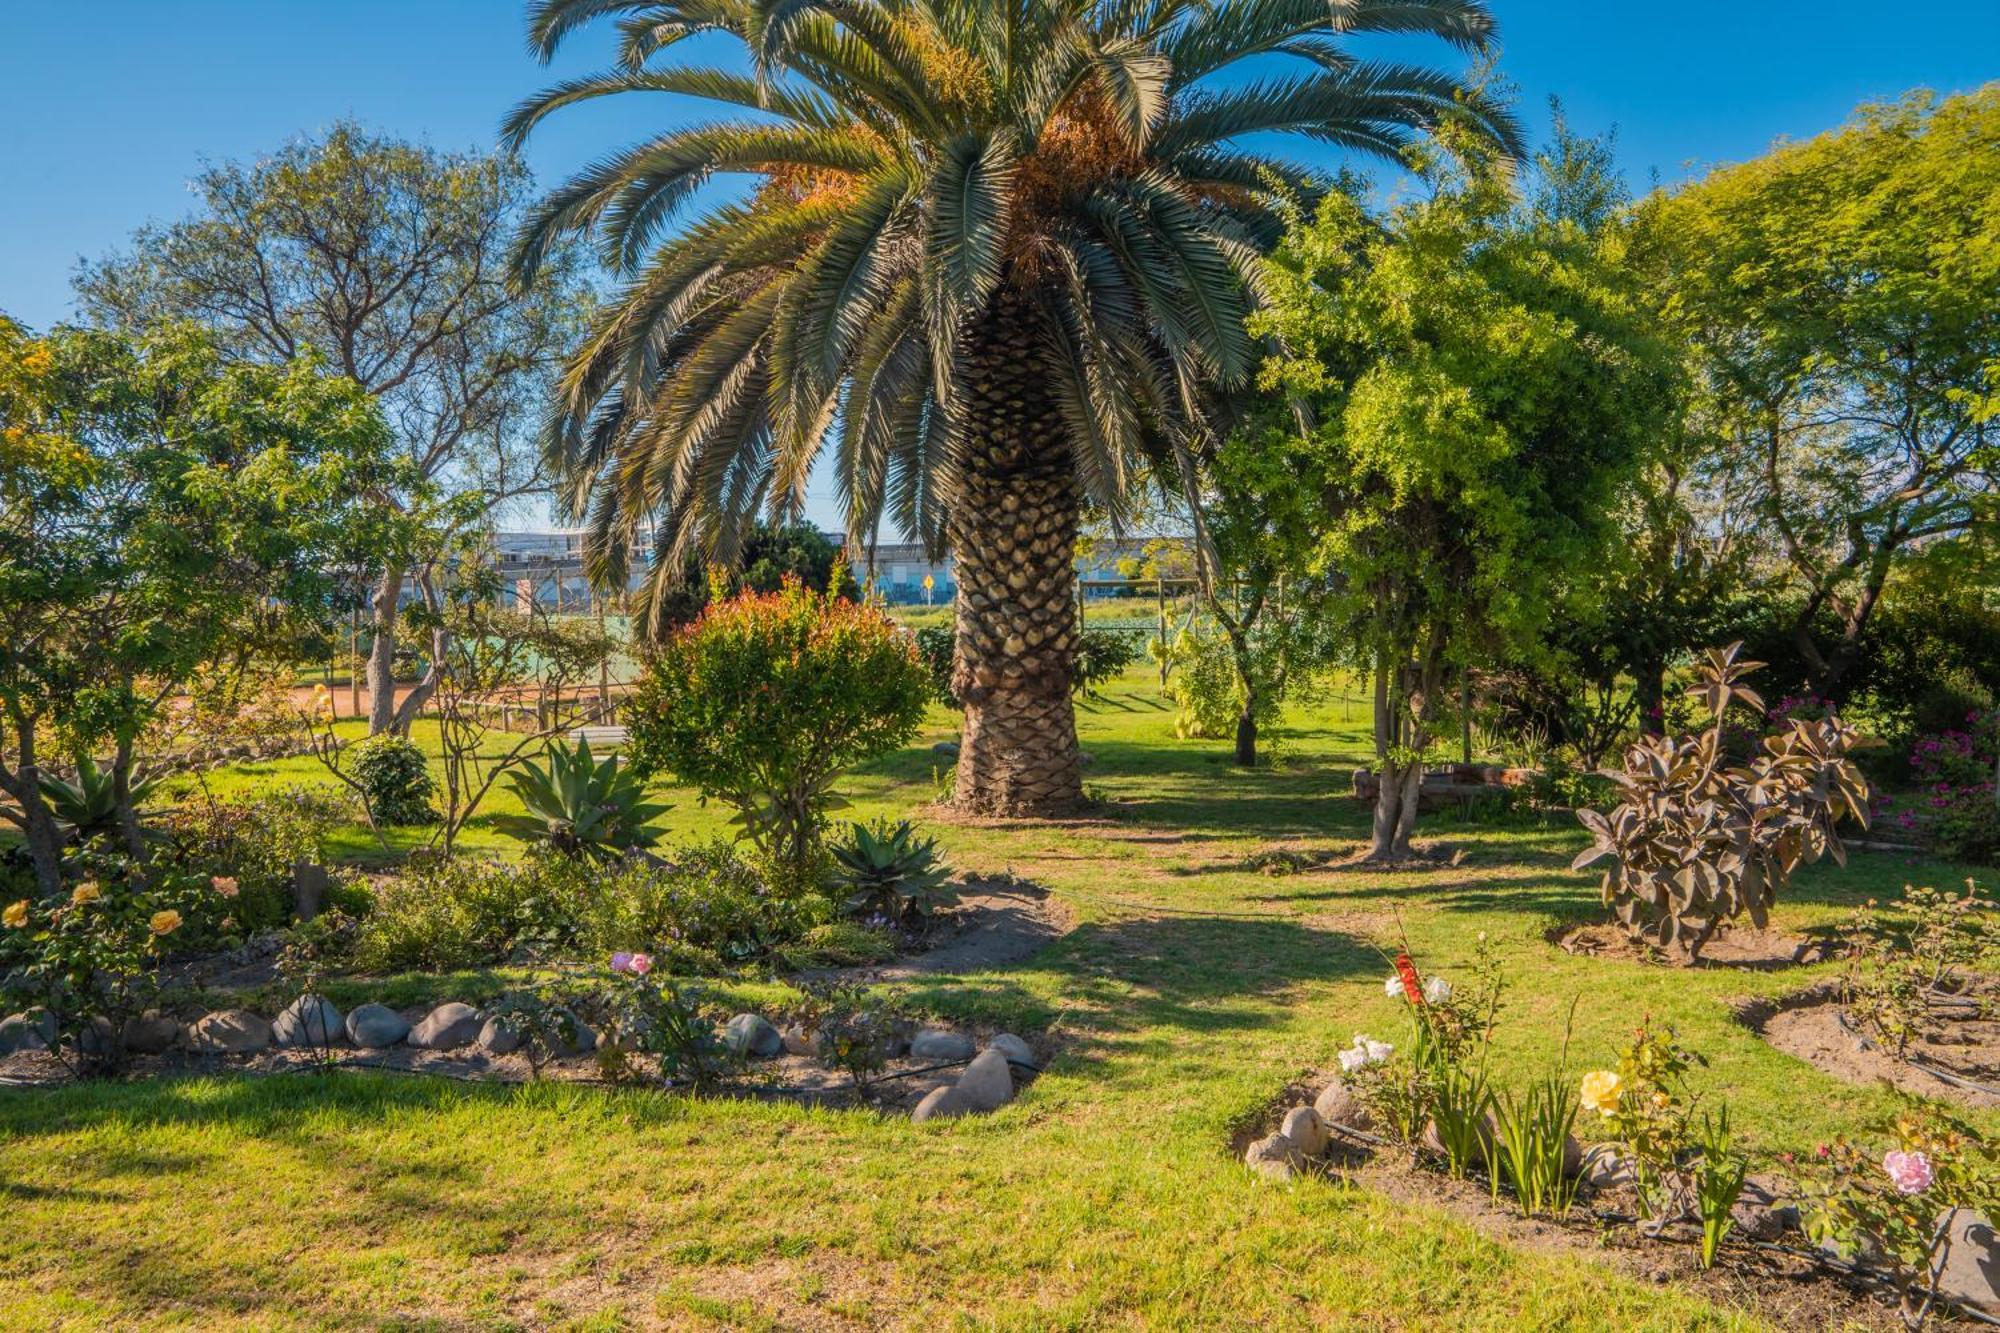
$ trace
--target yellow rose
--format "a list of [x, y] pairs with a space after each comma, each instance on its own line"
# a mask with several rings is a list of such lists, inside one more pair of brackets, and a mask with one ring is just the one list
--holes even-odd
[[170, 909], [157, 912], [150, 919], [150, 929], [156, 936], [163, 936], [172, 932], [182, 924], [181, 915], [176, 911]]
[[1580, 1095], [1582, 1104], [1603, 1116], [1609, 1116], [1616, 1112], [1622, 1090], [1622, 1081], [1615, 1071], [1599, 1070], [1586, 1074], [1582, 1081]]
[[8, 928], [23, 928], [27, 925], [29, 914], [29, 905], [27, 900], [21, 900], [10, 905], [0, 912], [0, 921]]
[[91, 880], [79, 884], [72, 893], [72, 906], [79, 906], [98, 901], [103, 897], [97, 881]]

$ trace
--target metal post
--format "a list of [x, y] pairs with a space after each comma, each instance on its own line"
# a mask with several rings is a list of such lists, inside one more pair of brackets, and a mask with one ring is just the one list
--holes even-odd
[[361, 689], [362, 665], [359, 644], [359, 617], [358, 608], [350, 608], [350, 716], [358, 717], [361, 712]]
[[1156, 578], [1156, 587], [1158, 611], [1158, 634], [1160, 669], [1160, 686], [1164, 690], [1168, 677], [1168, 654], [1167, 631], [1168, 619], [1164, 576]]

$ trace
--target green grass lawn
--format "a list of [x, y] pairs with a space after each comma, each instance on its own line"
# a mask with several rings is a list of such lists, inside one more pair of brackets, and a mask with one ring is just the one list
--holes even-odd
[[[1711, 1061], [1696, 1076], [1761, 1150], [1799, 1149], [1888, 1109], [1885, 1094], [1842, 1084], [1766, 1047], [1730, 1020], [1724, 998], [1792, 989], [1830, 970], [1692, 973], [1569, 956], [1544, 940], [1552, 924], [1597, 913], [1595, 880], [1565, 867], [1582, 838], [1568, 824], [1431, 822], [1425, 834], [1465, 850], [1460, 866], [1394, 874], [1327, 872], [1272, 878], [1242, 870], [1245, 855], [1274, 843], [1327, 848], [1361, 836], [1367, 813], [1342, 795], [1364, 747], [1365, 716], [1336, 703], [1286, 737], [1287, 765], [1249, 775], [1227, 766], [1225, 742], [1178, 740], [1143, 667], [1079, 715], [1102, 817], [1060, 825], [938, 825], [956, 863], [969, 871], [1013, 870], [1047, 884], [1076, 911], [1077, 930], [1023, 966], [926, 983], [914, 1001], [944, 1015], [1054, 1028], [1063, 1054], [1022, 1099], [990, 1118], [917, 1125], [868, 1113], [557, 1086], [511, 1088], [382, 1075], [194, 1080], [0, 1094], [0, 1327], [1501, 1328], [1755, 1327], [1754, 1318], [1572, 1258], [1502, 1247], [1435, 1212], [1325, 1181], [1260, 1184], [1225, 1152], [1231, 1128], [1302, 1070], [1327, 1066], [1358, 1029], [1395, 1039], [1400, 1019], [1381, 985], [1398, 918], [1425, 965], [1451, 976], [1484, 932], [1506, 958], [1509, 987], [1499, 1045], [1502, 1082], [1520, 1081], [1557, 1055], [1565, 1013], [1576, 996], [1575, 1059], [1604, 1061], [1642, 1016], [1670, 1023]], [[1869, 854], [1802, 872], [1777, 924], [1820, 925], [1909, 881], [1956, 884], [1965, 868]], [[933, 798], [932, 742], [952, 734], [941, 712], [918, 741], [849, 781], [856, 816], [907, 812]], [[312, 761], [284, 761], [214, 775], [213, 787], [312, 779]], [[679, 792], [669, 821], [678, 834], [715, 832], [722, 814]], [[342, 848], [367, 855], [365, 831]], [[475, 845], [506, 845], [481, 827]]]

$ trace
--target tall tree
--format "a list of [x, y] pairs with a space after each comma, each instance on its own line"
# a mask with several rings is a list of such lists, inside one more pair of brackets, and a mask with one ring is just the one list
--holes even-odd
[[[1339, 39], [1368, 32], [1432, 35], [1465, 50], [1484, 49], [1494, 30], [1485, 0], [1166, 0], [1148, 5], [1076, 0], [536, 0], [530, 42], [545, 58], [577, 30], [616, 14], [622, 39], [616, 70], [556, 86], [519, 107], [506, 126], [512, 143], [559, 109], [612, 94], [694, 94], [753, 113], [677, 129], [608, 157], [555, 192], [521, 239], [519, 271], [532, 276], [552, 241], [587, 230], [628, 281], [569, 366], [548, 443], [577, 513], [591, 515], [596, 577], [619, 582], [646, 526], [657, 518], [655, 579], [671, 581], [696, 546], [727, 559], [741, 523], [760, 507], [795, 511], [822, 443], [837, 435], [833, 466], [853, 534], [871, 532], [886, 510], [907, 536], [955, 553], [959, 587], [953, 689], [967, 705], [956, 798], [965, 811], [1022, 814], [1062, 811], [1082, 796], [1070, 683], [1076, 640], [1073, 554], [1082, 502], [1120, 514], [1137, 467], [1183, 468], [1200, 447], [1203, 386], [1241, 384], [1256, 355], [1243, 321], [1256, 301], [1255, 258], [1277, 239], [1276, 193], [1322, 194], [1322, 183], [1299, 165], [1240, 147], [1247, 136], [1300, 136], [1367, 153], [1398, 154], [1417, 131], [1462, 106], [1500, 143], [1515, 141], [1510, 117], [1435, 69], [1353, 59]], [[755, 184], [662, 242], [668, 222], [718, 173], [747, 173]], [[748, 54], [750, 74], [684, 63], [682, 39], [703, 32], [731, 38]], [[1245, 82], [1241, 61], [1268, 61], [1268, 75]]]
[[39, 786], [45, 755], [53, 744], [80, 761], [110, 744], [119, 819], [129, 851], [141, 853], [130, 788], [135, 745], [154, 713], [198, 671], [262, 636], [294, 637], [301, 627], [327, 625], [336, 589], [331, 570], [352, 557], [370, 527], [354, 506], [388, 467], [388, 435], [375, 404], [350, 382], [300, 362], [281, 367], [228, 365], [196, 330], [168, 328], [135, 342], [104, 332], [60, 329], [41, 339], [0, 316], [0, 624], [0, 786], [13, 801], [6, 815], [21, 827], [43, 892], [57, 892], [59, 841]]
[[[195, 180], [200, 209], [187, 221], [139, 230], [129, 252], [81, 267], [75, 281], [82, 310], [96, 322], [135, 330], [188, 319], [206, 326], [229, 356], [278, 365], [308, 353], [379, 400], [411, 467], [402, 474], [418, 489], [435, 487], [477, 498], [450, 511], [454, 521], [478, 517], [545, 484], [533, 436], [552, 372], [580, 326], [584, 294], [574, 252], [557, 248], [532, 285], [513, 287], [504, 262], [508, 240], [534, 192], [528, 171], [513, 156], [442, 152], [340, 124], [252, 163], [213, 165]], [[397, 486], [378, 493], [377, 505], [408, 520], [373, 574], [372, 643], [367, 665], [371, 732], [404, 728], [435, 686], [438, 653], [428, 676], [397, 709], [393, 665], [399, 604], [407, 577], [435, 608], [435, 554], [444, 544], [423, 539], [419, 490]]]
[[1942, 102], [1927, 93], [1864, 109], [1848, 127], [1712, 175], [1661, 204], [1666, 231], [1675, 241], [1677, 303], [1716, 398], [1728, 412], [1729, 452], [1801, 594], [1791, 631], [1821, 696], [1844, 697], [1870, 620], [1897, 563], [1926, 544], [1969, 531], [1992, 506], [2000, 468], [2000, 84]]
[[1295, 228], [1270, 267], [1271, 311], [1259, 321], [1285, 348], [1266, 363], [1265, 382], [1298, 402], [1310, 426], [1283, 430], [1266, 445], [1300, 452], [1299, 475], [1324, 478], [1316, 563], [1332, 577], [1324, 611], [1373, 682], [1378, 786], [1370, 857], [1387, 861], [1409, 856], [1424, 764], [1444, 691], [1470, 665], [1534, 651], [1548, 622], [1591, 591], [1583, 574], [1615, 535], [1620, 491], [1656, 440], [1670, 396], [1659, 341], [1621, 256], [1621, 236], [1521, 206], [1508, 179], [1476, 141], [1449, 131], [1416, 162], [1435, 192], [1376, 223], [1344, 194], [1328, 196], [1311, 222]]

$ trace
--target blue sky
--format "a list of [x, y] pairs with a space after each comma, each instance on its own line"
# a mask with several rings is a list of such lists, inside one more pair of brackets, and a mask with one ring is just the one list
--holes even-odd
[[[252, 157], [293, 135], [343, 117], [450, 148], [492, 144], [503, 111], [546, 79], [596, 68], [608, 39], [586, 32], [551, 72], [525, 54], [517, 0], [99, 0], [90, 4], [0, 0], [0, 238], [0, 309], [38, 328], [69, 314], [69, 277], [79, 257], [114, 249], [142, 221], [175, 218], [188, 208], [187, 182], [202, 160]], [[1636, 187], [1755, 155], [1779, 137], [1804, 137], [1839, 123], [1856, 104], [1923, 86], [1954, 92], [2000, 78], [2000, 0], [1910, 0], [1897, 7], [1851, 0], [1764, 0], [1666, 5], [1600, 0], [1493, 0], [1502, 25], [1502, 72], [1517, 86], [1531, 125], [1544, 126], [1543, 101], [1560, 94], [1575, 128], [1590, 134], [1617, 127], [1619, 161]], [[530, 163], [548, 184], [607, 148], [694, 113], [697, 103], [648, 97], [571, 111], [546, 124], [529, 147]], [[1415, 55], [1428, 49], [1398, 43], [1373, 53]], [[813, 517], [831, 520], [831, 509], [816, 495]]]

